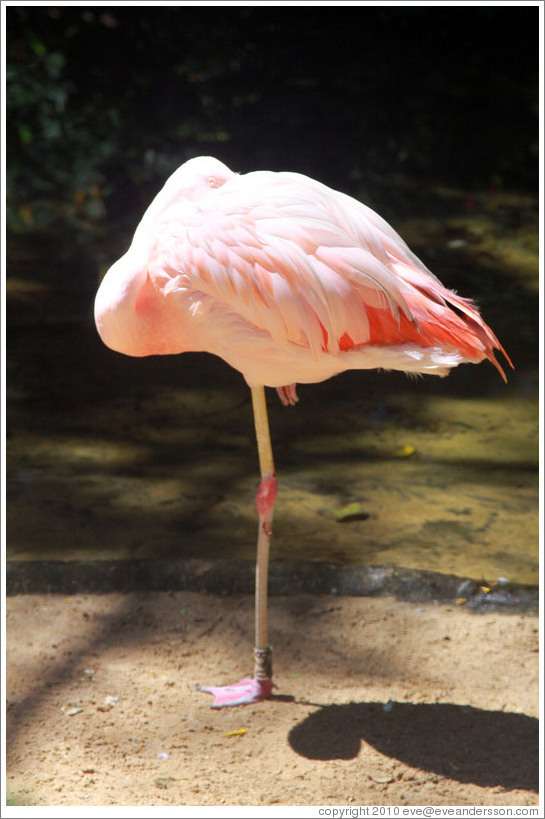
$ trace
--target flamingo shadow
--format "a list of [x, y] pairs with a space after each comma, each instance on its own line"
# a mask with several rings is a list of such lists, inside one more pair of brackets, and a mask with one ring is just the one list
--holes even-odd
[[521, 714], [482, 710], [474, 707], [439, 703], [435, 704], [385, 703], [373, 702], [323, 706], [295, 726], [289, 734], [289, 742], [295, 752], [309, 759], [323, 760], [356, 758], [364, 741], [386, 756], [397, 759], [415, 768], [431, 771], [463, 783], [473, 783], [482, 787], [500, 786], [506, 789], [538, 790], [539, 742], [537, 719]]

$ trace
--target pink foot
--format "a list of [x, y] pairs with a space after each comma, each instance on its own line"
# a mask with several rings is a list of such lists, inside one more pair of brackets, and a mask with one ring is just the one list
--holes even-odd
[[282, 387], [276, 388], [279, 397], [281, 401], [284, 406], [295, 405], [299, 399], [296, 390], [297, 384], [291, 384]]
[[273, 685], [272, 680], [268, 678], [261, 679], [245, 678], [234, 684], [225, 686], [196, 686], [197, 690], [213, 694], [215, 698], [211, 708], [217, 708], [249, 704], [267, 699], [272, 691]]

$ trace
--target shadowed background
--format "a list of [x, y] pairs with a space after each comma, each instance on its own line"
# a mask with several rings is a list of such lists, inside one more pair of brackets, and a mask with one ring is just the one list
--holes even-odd
[[65, 8], [7, 8], [8, 436], [8, 556], [12, 566], [44, 560], [106, 560], [227, 557], [253, 559], [257, 465], [248, 391], [239, 375], [209, 355], [131, 361], [104, 349], [93, 326], [92, 303], [101, 275], [126, 249], [139, 218], [167, 176], [189, 157], [211, 153], [240, 173], [259, 169], [300, 171], [362, 200], [386, 217], [445, 284], [476, 300], [517, 367], [506, 388], [490, 365], [462, 367], [446, 379], [409, 380], [401, 374], [349, 373], [320, 385], [303, 386], [299, 407], [285, 411], [270, 394], [271, 422], [280, 489], [272, 559], [348, 564], [389, 565], [501, 582], [537, 583], [537, 299], [538, 11], [527, 7], [283, 7]]

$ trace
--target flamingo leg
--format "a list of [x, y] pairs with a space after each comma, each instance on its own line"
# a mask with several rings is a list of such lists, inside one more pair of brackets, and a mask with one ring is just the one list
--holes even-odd
[[251, 387], [254, 418], [260, 466], [261, 480], [256, 497], [256, 501], [259, 518], [255, 583], [255, 625], [254, 674], [253, 678], [245, 678], [234, 684], [225, 686], [197, 686], [198, 690], [213, 694], [215, 699], [211, 707], [218, 708], [254, 703], [265, 699], [270, 695], [273, 686], [272, 679], [272, 650], [268, 643], [267, 613], [269, 552], [274, 507], [277, 490], [264, 387]]
[[261, 475], [261, 481], [256, 497], [259, 520], [258, 530], [255, 595], [255, 619], [254, 678], [259, 679], [269, 679], [272, 675], [272, 650], [268, 644], [267, 621], [268, 576], [270, 541], [272, 530], [272, 522], [277, 490], [264, 387], [252, 387], [252, 399]]

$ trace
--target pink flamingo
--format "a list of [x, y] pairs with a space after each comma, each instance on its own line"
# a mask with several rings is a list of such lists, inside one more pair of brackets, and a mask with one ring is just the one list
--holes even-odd
[[254, 172], [239, 176], [213, 157], [200, 157], [187, 161], [168, 180], [141, 219], [128, 252], [109, 269], [96, 295], [95, 320], [101, 338], [109, 348], [134, 357], [202, 350], [221, 357], [243, 375], [251, 390], [261, 475], [256, 499], [259, 518], [256, 573], [254, 675], [229, 686], [197, 687], [215, 695], [213, 707], [247, 704], [267, 698], [272, 690], [272, 655], [267, 636], [267, 584], [270, 540], [277, 487], [266, 406], [264, 386], [275, 387], [284, 406], [297, 402], [296, 383], [319, 382], [345, 370], [379, 368], [445, 376], [451, 368], [465, 362], [478, 363], [487, 357], [506, 379], [493, 351], [498, 348], [511, 363], [491, 329], [484, 322], [473, 302], [444, 287], [381, 216], [352, 198], [298, 173]]

